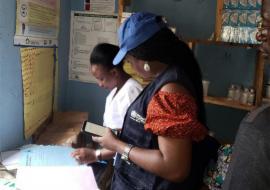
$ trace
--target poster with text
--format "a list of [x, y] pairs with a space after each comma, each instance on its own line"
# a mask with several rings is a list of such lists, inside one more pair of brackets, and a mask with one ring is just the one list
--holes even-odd
[[16, 32], [14, 38], [14, 45], [35, 46], [41, 46], [46, 47], [57, 46], [58, 44], [59, 20], [60, 0], [17, 0], [16, 23]]
[[95, 13], [76, 11], [72, 11], [71, 16], [70, 44], [69, 61], [69, 79], [84, 82], [96, 82], [95, 78], [91, 75], [89, 71], [90, 65], [90, 55], [95, 45], [99, 43], [106, 43], [104, 42], [118, 45], [117, 34], [118, 20], [116, 15], [101, 14]]
[[85, 11], [89, 11], [94, 12], [111, 14], [115, 13], [115, 0], [85, 0], [84, 3], [85, 1], [84, 7]]
[[24, 130], [25, 138], [28, 139], [52, 114], [53, 99], [54, 79], [54, 48], [21, 48], [20, 51], [21, 55], [22, 71], [23, 86], [24, 102]]

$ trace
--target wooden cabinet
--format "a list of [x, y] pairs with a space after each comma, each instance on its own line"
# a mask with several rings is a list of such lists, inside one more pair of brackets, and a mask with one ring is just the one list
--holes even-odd
[[[250, 111], [257, 107], [262, 103], [263, 97], [262, 98], [263, 91], [263, 87], [264, 65], [264, 59], [261, 54], [258, 50], [256, 57], [256, 64], [254, 72], [253, 84], [252, 86], [254, 87], [255, 91], [255, 100], [254, 105], [246, 105], [242, 104], [237, 101], [228, 100], [227, 96], [222, 97], [218, 97], [208, 96], [204, 97], [205, 102], [208, 103], [223, 106], [239, 109]], [[214, 35], [214, 39], [212, 40], [189, 40], [187, 41], [191, 49], [194, 49], [199, 44], [203, 44], [221, 46], [225, 46], [226, 48], [239, 47], [248, 49], [253, 48], [258, 49], [259, 45], [242, 44], [238, 43], [223, 42], [221, 41], [222, 23], [223, 6], [224, 4], [222, 0], [218, 0], [217, 2], [216, 17], [216, 22]], [[235, 70], [231, 72], [240, 72], [242, 71], [237, 71]], [[212, 52], [213, 54], [216, 52]]]
[[[252, 85], [255, 90], [255, 100], [254, 105], [250, 105], [242, 104], [238, 101], [228, 100], [227, 95], [228, 94], [224, 94], [223, 96], [205, 96], [204, 99], [205, 103], [213, 104], [221, 106], [229, 107], [248, 111], [252, 110], [258, 106], [262, 103], [263, 79], [264, 69], [264, 59], [259, 51], [258, 50], [256, 57], [256, 63], [254, 72], [253, 85]], [[234, 43], [224, 42], [212, 40], [213, 41], [207, 40], [189, 40], [187, 42], [190, 48], [194, 50], [195, 49], [197, 45], [203, 44], [209, 46], [223, 46], [226, 48], [230, 48], [237, 47], [249, 50], [250, 49], [256, 49], [260, 46], [258, 45], [240, 44]], [[232, 70], [232, 72], [238, 72], [242, 72], [238, 70]], [[213, 55], [216, 52], [212, 52]], [[200, 62], [199, 58], [197, 62]], [[217, 65], [216, 69], [219, 69]], [[211, 56], [211, 54], [208, 55]]]

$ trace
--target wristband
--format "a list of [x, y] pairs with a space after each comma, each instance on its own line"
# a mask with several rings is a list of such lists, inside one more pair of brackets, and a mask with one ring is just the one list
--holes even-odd
[[124, 149], [124, 151], [121, 156], [121, 159], [125, 161], [126, 163], [131, 164], [130, 160], [129, 159], [129, 154], [132, 148], [134, 148], [134, 145], [128, 144]]
[[98, 161], [102, 160], [101, 153], [101, 149], [96, 149], [95, 151], [95, 155], [97, 159], [97, 161]]

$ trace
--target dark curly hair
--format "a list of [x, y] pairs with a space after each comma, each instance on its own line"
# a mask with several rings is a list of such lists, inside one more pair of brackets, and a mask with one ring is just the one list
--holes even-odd
[[90, 59], [90, 63], [93, 65], [97, 64], [102, 65], [108, 69], [109, 70], [116, 68], [122, 70], [123, 70], [123, 65], [121, 61], [121, 63], [117, 65], [113, 65], [113, 63], [112, 63], [114, 58], [118, 52], [119, 51], [119, 47], [115, 45], [107, 43], [100, 43], [95, 46], [91, 54]]

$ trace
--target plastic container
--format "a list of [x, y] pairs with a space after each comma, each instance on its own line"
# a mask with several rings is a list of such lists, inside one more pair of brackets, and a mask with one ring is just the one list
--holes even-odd
[[265, 97], [269, 99], [270, 99], [270, 84], [266, 84], [265, 87]]
[[227, 99], [229, 100], [233, 100], [234, 98], [235, 90], [235, 86], [236, 85], [232, 84], [231, 85], [228, 89]]
[[249, 91], [247, 102], [248, 105], [254, 105], [255, 97], [255, 91], [252, 87]]
[[235, 88], [233, 100], [238, 101], [239, 101], [241, 96], [242, 90], [240, 85], [235, 85]]
[[241, 104], [247, 104], [248, 100], [249, 93], [249, 89], [248, 88], [244, 88], [244, 89], [241, 94], [240, 101]]

